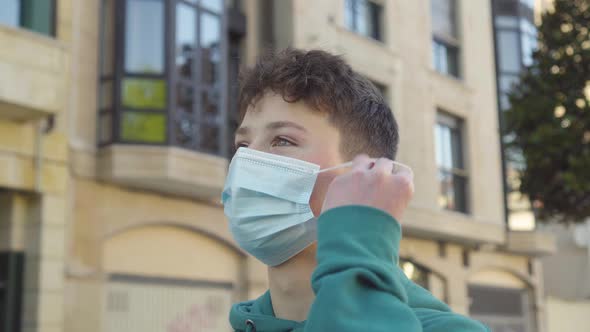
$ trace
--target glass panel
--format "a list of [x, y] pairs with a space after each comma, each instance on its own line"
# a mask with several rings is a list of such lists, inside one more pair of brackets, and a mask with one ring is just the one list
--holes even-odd
[[452, 174], [444, 171], [439, 170], [438, 176], [439, 178], [439, 186], [440, 190], [439, 194], [438, 201], [440, 207], [446, 209], [454, 209], [455, 203], [453, 182], [453, 178]]
[[415, 283], [428, 290], [428, 278], [429, 272], [425, 269], [415, 264], [408, 260], [400, 259], [399, 264], [406, 277], [411, 280]]
[[440, 157], [438, 157], [439, 161], [439, 166], [449, 170], [453, 167], [452, 162], [451, 139], [451, 131], [449, 127], [443, 125], [439, 125], [439, 134], [438, 141], [440, 152]]
[[509, 109], [511, 105], [507, 94], [508, 93], [500, 92], [500, 106], [501, 110], [505, 110]]
[[215, 84], [219, 82], [219, 68], [221, 59], [220, 46], [221, 48], [220, 42], [221, 26], [219, 17], [211, 14], [203, 13], [200, 20], [200, 47], [202, 66], [202, 75], [201, 82], [208, 84]]
[[202, 124], [200, 128], [200, 147], [202, 151], [214, 153], [219, 153], [220, 151], [219, 141], [220, 131], [218, 127], [206, 124]]
[[191, 85], [179, 84], [176, 89], [177, 93], [175, 116], [174, 121], [176, 142], [182, 147], [195, 148], [197, 132], [196, 125], [196, 116], [193, 111], [194, 95], [194, 89]]
[[99, 116], [99, 131], [98, 138], [100, 143], [106, 143], [111, 141], [112, 139], [112, 114], [110, 113], [100, 113]]
[[0, 10], [0, 24], [3, 24], [15, 27], [19, 27], [20, 9], [20, 0], [3, 0], [2, 10]]
[[184, 84], [177, 84], [177, 97], [176, 102], [177, 106], [185, 109], [188, 111], [192, 111], [193, 107], [194, 95], [194, 89], [192, 86]]
[[467, 181], [465, 177], [454, 175], [453, 178], [453, 189], [455, 200], [455, 206], [449, 208], [462, 212], [467, 212], [467, 195], [466, 197], [467, 189]]
[[446, 53], [447, 63], [446, 73], [455, 77], [459, 77], [459, 66], [458, 53], [458, 49], [455, 47], [446, 46], [445, 49], [446, 49]]
[[435, 139], [436, 161], [436, 165], [441, 166], [443, 162], [443, 156], [444, 154], [442, 141], [443, 137], [443, 133], [444, 127], [439, 124], [435, 124]]
[[139, 109], [166, 109], [166, 82], [161, 79], [151, 79], [127, 78], [123, 80], [122, 90], [123, 88], [122, 98], [123, 102], [122, 103], [124, 107], [127, 107]]
[[368, 2], [369, 9], [369, 13], [368, 20], [370, 27], [370, 34], [369, 36], [377, 40], [382, 40], [381, 33], [381, 17], [382, 7], [377, 4], [372, 2]]
[[535, 1], [536, 0], [520, 0], [520, 4], [521, 3], [526, 6], [532, 9], [534, 9]]
[[356, 22], [356, 31], [360, 34], [365, 36], [369, 36], [369, 24], [370, 26], [368, 11], [368, 5], [366, 0], [358, 0], [357, 3], [355, 12]]
[[196, 43], [196, 10], [192, 7], [182, 3], [178, 3], [176, 9], [176, 65], [179, 76], [188, 78], [192, 77], [193, 69], [193, 61]]
[[156, 0], [128, 0], [125, 40], [125, 71], [132, 73], [155, 74], [164, 72], [164, 6], [162, 1]]
[[101, 84], [100, 92], [100, 96], [99, 109], [109, 109], [113, 108], [113, 81], [103, 81]]
[[439, 72], [443, 74], [450, 75], [457, 77], [459, 76], [458, 49], [435, 40], [433, 42], [433, 54], [434, 68]]
[[512, 28], [517, 29], [518, 27], [518, 21], [517, 17], [513, 16], [496, 16], [495, 19], [495, 23], [497, 28]]
[[452, 37], [457, 37], [455, 18], [455, 0], [431, 0], [432, 32]]
[[446, 49], [444, 45], [435, 41], [433, 41], [433, 63], [435, 70], [436, 70], [441, 73], [445, 73], [448, 66], [447, 62], [446, 53]]
[[223, 10], [224, 5], [224, 1], [222, 0], [201, 0], [201, 3], [200, 3], [202, 7], [215, 12], [220, 14]]
[[461, 133], [459, 128], [450, 130], [451, 137], [452, 159], [452, 167], [458, 169], [464, 169], [463, 160], [463, 151], [462, 144]]
[[21, 26], [29, 29], [33, 31], [47, 35], [53, 35], [54, 21], [53, 23], [54, 13], [54, 0], [21, 0], [22, 9], [21, 20]]
[[500, 90], [503, 92], [510, 92], [519, 82], [519, 76], [515, 75], [514, 75], [505, 74], [500, 76], [500, 82], [499, 80]]
[[114, 50], [115, 40], [114, 33], [115, 21], [114, 0], [105, 0], [102, 2], [103, 6], [102, 22], [101, 61], [101, 72], [103, 76], [112, 75], [114, 70]]
[[355, 29], [354, 19], [355, 11], [355, 4], [356, 0], [345, 0], [345, 26], [350, 30], [354, 31]]
[[533, 53], [537, 47], [537, 33], [535, 25], [525, 19], [521, 19], [521, 32], [522, 54], [522, 61], [525, 66], [530, 66], [533, 62]]
[[165, 114], [159, 113], [133, 112], [128, 111], [123, 113], [121, 121], [121, 136], [123, 140], [127, 141], [153, 143], [164, 143], [166, 140], [166, 118]]
[[521, 68], [521, 64], [519, 56], [519, 34], [514, 31], [497, 31], [498, 43], [499, 63], [501, 71], [519, 72]]
[[207, 119], [217, 118], [216, 117], [218, 113], [219, 103], [220, 98], [217, 90], [212, 90], [208, 91], [203, 91], [201, 97], [202, 95], [202, 108], [201, 112], [203, 117]]
[[176, 141], [179, 146], [187, 148], [194, 149], [196, 144], [197, 132], [196, 128], [197, 128], [193, 112], [188, 112], [184, 109], [178, 109], [175, 120], [175, 135]]

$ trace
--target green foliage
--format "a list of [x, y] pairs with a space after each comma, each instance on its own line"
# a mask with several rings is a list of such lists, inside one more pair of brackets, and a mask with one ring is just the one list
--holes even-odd
[[542, 221], [555, 220], [561, 222], [579, 222], [590, 215], [590, 0], [554, 0], [554, 11], [546, 12], [542, 17], [542, 23], [539, 27], [539, 50], [533, 55], [534, 63], [523, 73], [520, 84], [516, 86], [510, 96], [511, 108], [504, 113], [506, 135], [514, 139], [506, 145], [508, 149], [524, 158], [524, 166], [522, 170], [520, 191], [528, 195], [533, 203], [538, 219]]

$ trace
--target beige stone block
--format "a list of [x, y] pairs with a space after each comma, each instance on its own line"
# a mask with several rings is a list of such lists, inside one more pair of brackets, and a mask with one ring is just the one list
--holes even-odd
[[39, 281], [40, 288], [44, 291], [48, 290], [53, 291], [62, 292], [64, 287], [64, 265], [63, 261], [59, 260], [55, 260], [43, 259], [41, 263], [41, 273]]
[[5, 45], [10, 45], [10, 47], [4, 47], [0, 49], [0, 62], [5, 62], [32, 67], [45, 71], [57, 73], [63, 69], [63, 58], [66, 54], [63, 45], [54, 39], [22, 29], [17, 29], [6, 26], [0, 26], [0, 41]]
[[80, 176], [90, 178], [94, 178], [96, 175], [96, 157], [94, 152], [79, 149], [75, 149], [71, 151], [70, 160], [70, 164], [74, 174], [77, 176]]
[[32, 159], [24, 158], [22, 156], [14, 154], [8, 154], [0, 152], [0, 187], [5, 187], [26, 190], [31, 190], [33, 187], [33, 176], [34, 171]]
[[55, 259], [63, 259], [65, 256], [65, 234], [66, 230], [61, 226], [57, 226], [43, 225], [41, 240], [40, 256], [44, 258]]
[[226, 176], [227, 159], [203, 153], [190, 151], [173, 147], [140, 146], [134, 145], [114, 145], [101, 150], [98, 155], [98, 171], [101, 179], [134, 188], [151, 190], [165, 194], [195, 198], [202, 200], [209, 200], [218, 202]]
[[41, 191], [45, 193], [64, 194], [66, 191], [68, 180], [68, 169], [65, 164], [61, 164], [45, 161], [43, 165], [41, 177]]
[[[10, 104], [20, 108], [33, 110], [37, 112], [37, 117], [49, 114], [55, 114], [63, 108], [63, 97], [62, 92], [64, 81], [57, 77], [56, 73], [41, 71], [29, 66], [21, 65], [23, 66], [0, 62], [0, 76], [4, 78], [0, 83], [0, 99], [6, 104], [2, 107], [10, 111]], [[24, 115], [20, 118], [13, 110], [9, 115], [10, 119], [25, 120], [34, 116]], [[4, 109], [0, 114], [3, 118]]]
[[64, 332], [63, 327], [63, 322], [59, 322], [57, 323], [47, 324], [43, 324], [39, 326], [37, 332]]
[[42, 149], [44, 158], [47, 159], [64, 162], [67, 161], [68, 155], [68, 147], [67, 136], [63, 133], [55, 131], [47, 135], [42, 137]]
[[92, 280], [68, 279], [66, 285], [66, 290], [64, 297], [65, 322], [64, 332], [99, 332], [103, 331], [101, 326], [103, 309], [102, 307], [103, 291], [103, 284], [101, 280]]
[[68, 203], [65, 196], [59, 195], [55, 195], [47, 194], [42, 196], [41, 222], [46, 225], [57, 226], [61, 226], [65, 225], [67, 216]]
[[64, 318], [64, 303], [63, 292], [42, 292], [39, 297], [38, 318], [39, 326], [44, 327], [39, 330], [42, 331], [51, 331], [58, 328], [60, 332], [63, 331], [62, 329]]
[[34, 145], [34, 131], [33, 126], [29, 123], [21, 123], [9, 121], [0, 121], [0, 151], [17, 153], [29, 155], [33, 153]]

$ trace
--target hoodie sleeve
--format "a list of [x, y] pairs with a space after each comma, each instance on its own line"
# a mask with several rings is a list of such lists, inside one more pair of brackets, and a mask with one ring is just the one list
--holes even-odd
[[433, 296], [430, 292], [409, 280], [398, 267], [400, 277], [404, 279], [405, 287], [408, 294], [408, 304], [417, 316], [421, 323], [424, 332], [462, 331], [473, 331], [492, 332], [489, 328], [480, 322], [458, 314], [453, 312], [447, 305]]
[[[422, 298], [424, 307], [416, 311], [409, 305], [409, 298], [415, 290], [407, 287], [407, 279], [399, 273], [396, 265], [401, 231], [399, 223], [384, 211], [366, 206], [345, 206], [329, 210], [322, 214], [318, 221], [318, 243], [317, 256], [318, 264], [312, 276], [312, 286], [316, 297], [308, 315], [305, 331], [311, 332], [322, 331], [365, 331], [388, 332], [397, 331], [412, 332], [425, 331], [482, 332], [487, 331], [481, 325], [465, 324], [469, 319], [454, 314], [441, 302], [429, 302], [426, 298]], [[423, 326], [423, 319], [427, 322], [427, 326]]]

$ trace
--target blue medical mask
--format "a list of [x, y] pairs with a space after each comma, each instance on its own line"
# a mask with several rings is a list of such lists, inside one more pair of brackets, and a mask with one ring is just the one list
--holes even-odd
[[317, 221], [310, 207], [309, 202], [318, 174], [333, 169], [352, 166], [352, 162], [321, 170], [319, 165], [296, 159], [258, 151], [243, 147], [238, 149], [230, 164], [222, 196], [225, 214], [228, 218], [232, 235], [240, 247], [267, 265], [274, 266], [281, 264], [302, 251], [316, 240]]

